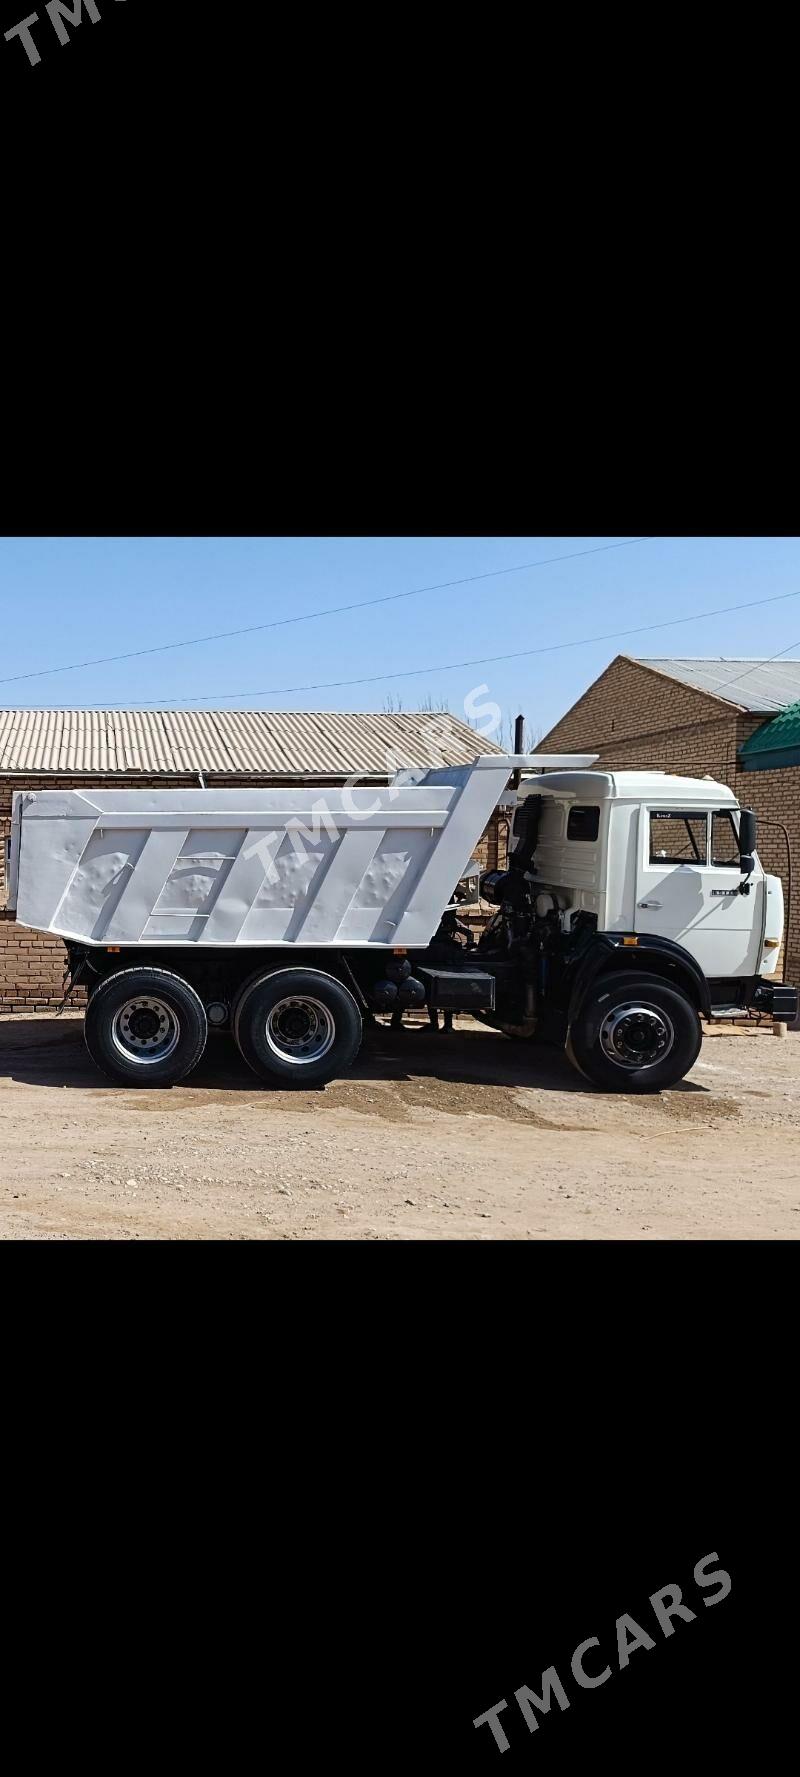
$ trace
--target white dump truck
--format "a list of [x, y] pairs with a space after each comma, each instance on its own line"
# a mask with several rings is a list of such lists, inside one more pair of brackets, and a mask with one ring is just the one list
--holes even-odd
[[[249, 1066], [267, 1082], [284, 1086], [320, 1085], [354, 1062], [367, 1018], [425, 1006], [435, 1023], [440, 1013], [467, 1012], [514, 1038], [558, 1043], [587, 1079], [606, 1089], [649, 1091], [671, 1085], [690, 1070], [700, 1049], [702, 1021], [758, 1007], [784, 1023], [797, 1017], [797, 990], [775, 979], [783, 925], [782, 883], [762, 870], [756, 851], [756, 820], [722, 783], [659, 773], [591, 770], [597, 756], [478, 756], [472, 765], [401, 772], [383, 788], [25, 790], [15, 794], [9, 848], [9, 904], [20, 923], [66, 941], [69, 983], [87, 987], [86, 1040], [93, 1059], [111, 1077], [127, 1084], [170, 1085], [188, 1074], [203, 1053], [209, 1029], [229, 1030]], [[480, 876], [480, 897], [496, 910], [478, 939], [462, 919], [457, 891], [491, 814], [498, 805], [510, 810], [509, 866]]]

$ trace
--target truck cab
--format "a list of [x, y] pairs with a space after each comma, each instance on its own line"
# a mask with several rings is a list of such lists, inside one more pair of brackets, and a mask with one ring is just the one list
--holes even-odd
[[780, 878], [764, 872], [757, 853], [748, 852], [744, 869], [739, 841], [740, 807], [730, 788], [709, 778], [693, 779], [655, 771], [549, 773], [520, 786], [512, 839], [527, 827], [531, 795], [539, 800], [533, 880], [542, 894], [556, 895], [565, 932], [580, 909], [595, 916], [598, 931], [668, 940], [683, 947], [694, 958], [710, 982], [731, 982], [731, 1004], [741, 981], [775, 975], [783, 925], [783, 896]]
[[480, 963], [497, 978], [498, 988], [491, 1020], [509, 1036], [558, 1042], [588, 1079], [611, 1090], [650, 1091], [675, 1083], [689, 1071], [701, 1047], [702, 1022], [755, 1008], [769, 1012], [777, 1022], [792, 1022], [797, 1016], [797, 989], [775, 979], [783, 926], [783, 898], [780, 880], [764, 871], [755, 848], [757, 822], [751, 810], [742, 810], [729, 788], [709, 778], [693, 779], [661, 772], [556, 770], [522, 778], [515, 794], [508, 869], [485, 875], [481, 893], [499, 908], [478, 945]]

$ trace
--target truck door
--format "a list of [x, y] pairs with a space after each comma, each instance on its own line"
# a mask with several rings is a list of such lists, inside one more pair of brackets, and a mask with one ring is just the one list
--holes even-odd
[[659, 934], [683, 945], [697, 960], [707, 977], [722, 978], [757, 974], [761, 945], [763, 875], [759, 865], [750, 880], [750, 893], [742, 894], [737, 831], [731, 811], [678, 809], [665, 806], [641, 807], [635, 926], [637, 932]]

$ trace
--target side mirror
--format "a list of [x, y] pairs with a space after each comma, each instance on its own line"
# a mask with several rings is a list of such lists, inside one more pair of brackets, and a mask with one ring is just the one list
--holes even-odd
[[752, 809], [742, 809], [740, 815], [739, 830], [740, 866], [743, 873], [751, 873], [754, 868], [754, 861], [753, 854], [756, 848], [757, 832], [757, 817]]

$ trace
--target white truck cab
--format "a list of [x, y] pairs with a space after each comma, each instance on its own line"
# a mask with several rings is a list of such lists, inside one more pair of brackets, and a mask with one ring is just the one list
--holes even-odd
[[730, 788], [709, 778], [695, 779], [659, 772], [555, 772], [522, 781], [513, 831], [524, 825], [526, 797], [534, 794], [541, 798], [533, 878], [543, 893], [553, 890], [562, 909], [564, 929], [569, 929], [573, 913], [582, 908], [595, 915], [599, 931], [659, 936], [683, 946], [711, 979], [771, 976], [776, 970], [783, 926], [783, 896], [780, 878], [765, 873], [756, 853], [749, 871], [742, 873], [739, 840], [740, 807]]

